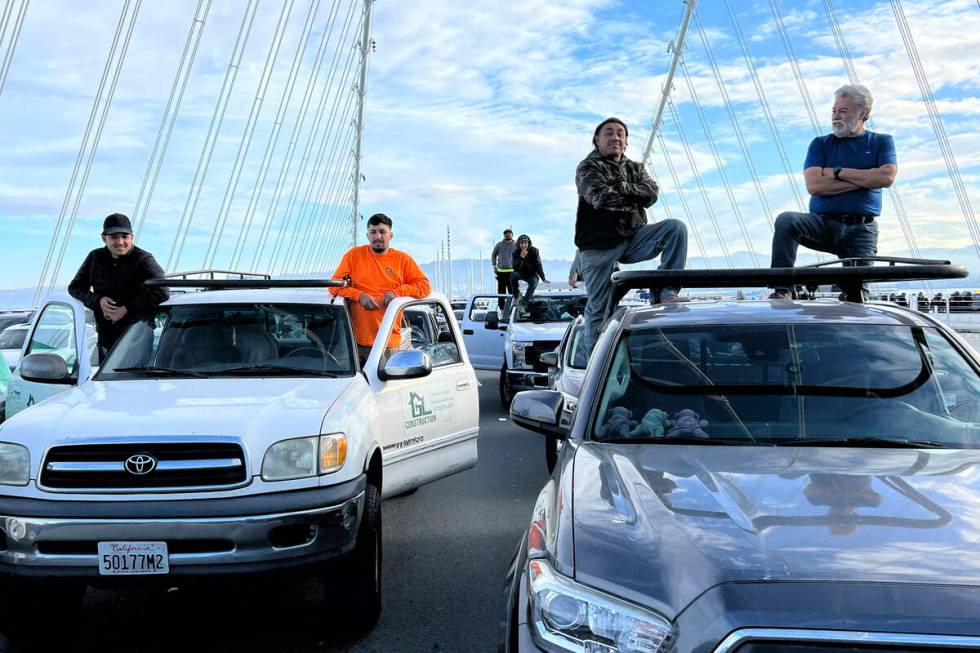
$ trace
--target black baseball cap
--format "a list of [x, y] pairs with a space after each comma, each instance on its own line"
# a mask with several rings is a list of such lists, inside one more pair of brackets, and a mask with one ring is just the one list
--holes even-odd
[[628, 128], [624, 121], [616, 117], [609, 117], [604, 120], [598, 124], [594, 131], [593, 142], [595, 144], [597, 138], [603, 126], [609, 123], [617, 123], [622, 126], [628, 138]]
[[102, 235], [108, 235], [124, 233], [132, 235], [133, 231], [129, 218], [125, 215], [120, 213], [113, 213], [106, 217], [103, 224]]

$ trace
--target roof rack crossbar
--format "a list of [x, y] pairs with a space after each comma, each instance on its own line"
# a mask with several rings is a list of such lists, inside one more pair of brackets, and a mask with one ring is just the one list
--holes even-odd
[[967, 278], [968, 268], [943, 261], [920, 259], [884, 259], [888, 266], [861, 265], [855, 263], [873, 260], [863, 258], [834, 261], [845, 266], [832, 268], [825, 265], [782, 268], [706, 269], [634, 271], [620, 271], [612, 274], [613, 291], [604, 316], [611, 316], [621, 299], [632, 289], [693, 288], [785, 287], [837, 284], [850, 302], [863, 303], [863, 285], [869, 283], [923, 280]]
[[145, 287], [196, 288], [201, 288], [210, 290], [223, 289], [262, 289], [285, 288], [317, 288], [344, 287], [349, 285], [349, 280], [343, 279], [281, 279], [277, 280], [265, 279], [173, 279], [165, 277], [143, 281]]

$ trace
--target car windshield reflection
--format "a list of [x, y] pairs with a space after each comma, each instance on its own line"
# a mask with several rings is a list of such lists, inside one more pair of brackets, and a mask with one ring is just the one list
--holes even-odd
[[320, 376], [325, 377], [350, 376], [356, 372], [349, 323], [341, 307], [328, 305], [298, 304], [228, 304], [224, 305], [180, 305], [160, 308], [154, 315], [131, 326], [115, 346], [98, 374], [98, 380], [162, 377]]
[[526, 304], [521, 304], [515, 312], [515, 322], [545, 323], [564, 322], [571, 322], [579, 315], [583, 314], [588, 297], [581, 295], [571, 296], [535, 296]]
[[803, 325], [714, 326], [639, 330], [626, 334], [618, 345], [604, 389], [592, 437], [599, 440], [646, 440], [681, 443], [725, 442], [772, 445], [806, 443], [852, 446], [936, 446], [973, 448], [980, 446], [980, 379], [971, 365], [938, 330], [905, 326], [817, 324]]

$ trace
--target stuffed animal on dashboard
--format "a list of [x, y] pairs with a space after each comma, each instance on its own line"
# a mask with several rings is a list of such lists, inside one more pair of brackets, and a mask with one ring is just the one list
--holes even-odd
[[599, 436], [613, 438], [625, 438], [631, 436], [631, 430], [636, 426], [637, 422], [632, 419], [632, 411], [622, 406], [610, 409], [607, 413], [605, 423], [596, 430]]
[[670, 422], [668, 414], [664, 411], [655, 408], [649, 410], [640, 422], [629, 434], [632, 437], [663, 437], [665, 433], [666, 428], [670, 426]]
[[701, 429], [708, 426], [709, 422], [700, 418], [697, 412], [690, 409], [683, 409], [676, 413], [670, 421], [671, 429], [666, 433], [666, 437], [692, 436], [703, 438], [709, 438], [708, 434]]

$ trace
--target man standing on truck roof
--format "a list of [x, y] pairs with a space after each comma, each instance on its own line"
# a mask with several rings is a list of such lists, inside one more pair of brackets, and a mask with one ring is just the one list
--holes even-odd
[[171, 296], [165, 287], [147, 288], [142, 284], [145, 280], [163, 277], [164, 272], [151, 253], [134, 245], [132, 227], [128, 217], [118, 212], [105, 217], [101, 237], [106, 246], [90, 251], [67, 288], [69, 294], [94, 312], [97, 328], [100, 363], [128, 325], [132, 323]]
[[[686, 263], [687, 233], [685, 225], [675, 218], [648, 224], [645, 210], [656, 202], [660, 190], [641, 164], [624, 157], [628, 136], [627, 125], [620, 118], [610, 117], [599, 123], [594, 132], [592, 152], [578, 165], [575, 176], [578, 193], [578, 204], [575, 228], [575, 243], [579, 250], [580, 272], [590, 291], [585, 316], [584, 346], [591, 352], [613, 289], [610, 277], [616, 263], [633, 263], [650, 260], [662, 254], [660, 269], [683, 269]], [[654, 302], [675, 302], [687, 299], [678, 296], [676, 287], [657, 290]]]
[[[351, 248], [343, 257], [333, 276], [334, 280], [350, 277], [350, 287], [328, 289], [333, 294], [350, 299], [350, 312], [355, 334], [359, 357], [362, 367], [374, 343], [384, 316], [384, 310], [393, 299], [402, 296], [412, 297], [421, 299], [429, 295], [431, 288], [429, 280], [411, 256], [390, 246], [393, 235], [391, 218], [382, 213], [376, 213], [367, 220], [367, 234], [368, 244]], [[389, 353], [399, 347], [401, 340], [397, 321], [396, 328], [388, 337], [387, 346]]]
[[[804, 165], [804, 178], [807, 190], [810, 194], [809, 213], [782, 212], [775, 221], [772, 245], [771, 268], [794, 267], [799, 244], [843, 258], [874, 257], [877, 252], [878, 226], [875, 218], [880, 215], [882, 188], [891, 186], [897, 174], [897, 161], [894, 141], [891, 135], [867, 131], [864, 125], [868, 118], [873, 104], [873, 98], [867, 87], [847, 84], [836, 90], [832, 114], [832, 133], [812, 139]], [[787, 299], [791, 297], [790, 288], [776, 287], [769, 299]]]
[[515, 294], [516, 290], [513, 285], [512, 273], [513, 269], [513, 258], [517, 245], [513, 238], [513, 232], [510, 228], [503, 230], [503, 239], [496, 244], [491, 254], [491, 262], [497, 281], [497, 294]]
[[[515, 301], [522, 301], [525, 306], [529, 305], [539, 279], [546, 284], [550, 283], [545, 276], [539, 250], [533, 246], [530, 237], [523, 233], [517, 240], [518, 246], [513, 258], [514, 271], [512, 275], [513, 281], [513, 293]], [[524, 281], [527, 285], [527, 289], [522, 300], [519, 291], [519, 281]]]

